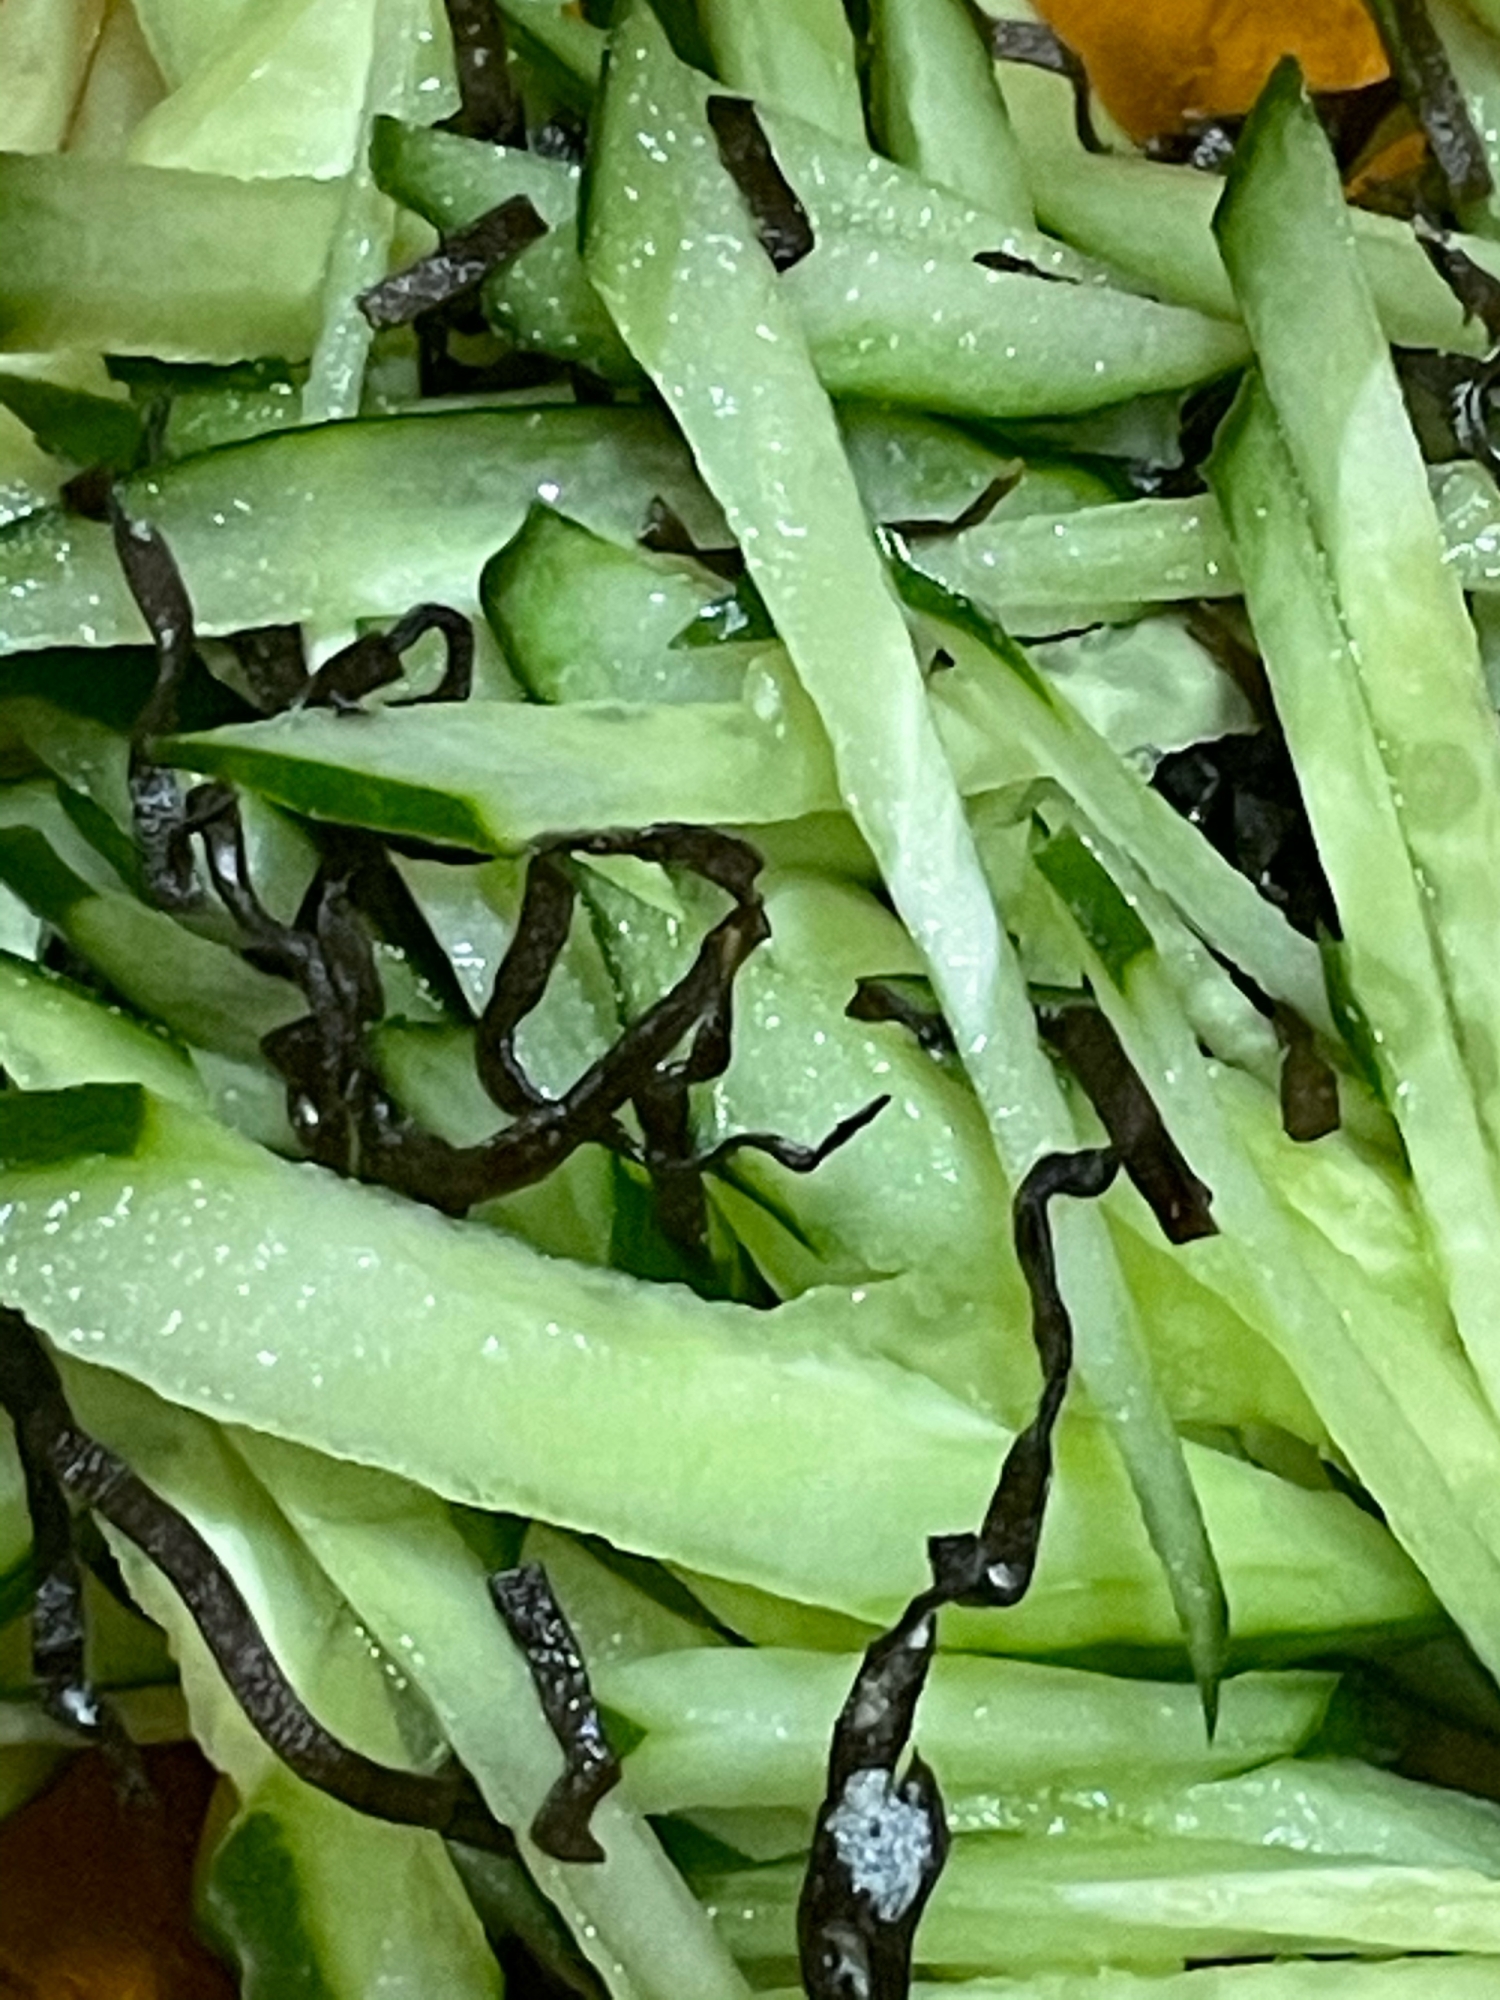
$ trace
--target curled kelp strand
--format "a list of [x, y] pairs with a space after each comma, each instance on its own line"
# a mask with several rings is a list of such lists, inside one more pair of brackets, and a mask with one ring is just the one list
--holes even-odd
[[476, 293], [484, 279], [546, 233], [547, 225], [528, 198], [518, 194], [480, 216], [471, 226], [444, 236], [437, 250], [358, 295], [360, 311], [376, 331], [411, 324], [424, 314], [450, 307]]
[[489, 1577], [490, 1594], [512, 1639], [522, 1652], [547, 1722], [565, 1757], [565, 1767], [533, 1819], [529, 1834], [537, 1847], [558, 1861], [599, 1864], [607, 1857], [589, 1825], [595, 1806], [620, 1781], [621, 1767], [608, 1741], [578, 1643], [540, 1565], [531, 1563]]
[[503, 18], [492, 0], [445, 0], [460, 97], [460, 110], [443, 123], [442, 129], [467, 137], [510, 147], [526, 146], [525, 108], [511, 78]]
[[423, 1827], [475, 1846], [513, 1853], [514, 1837], [494, 1820], [469, 1776], [455, 1762], [433, 1776], [387, 1768], [339, 1742], [306, 1708], [270, 1651], [237, 1585], [193, 1525], [141, 1481], [120, 1458], [79, 1426], [69, 1409], [57, 1371], [39, 1336], [19, 1314], [0, 1308], [0, 1393], [7, 1393], [16, 1428], [57, 1486], [76, 1504], [91, 1509], [152, 1561], [177, 1591], [247, 1719], [269, 1748], [302, 1780], [368, 1816]]
[[912, 1034], [926, 1053], [938, 1059], [957, 1054], [952, 1034], [927, 980], [908, 976], [893, 976], [881, 978], [861, 978], [845, 1010], [846, 1018], [869, 1023], [896, 1023]]
[[1072, 284], [1079, 282], [1076, 278], [1065, 272], [1043, 268], [1031, 260], [1002, 249], [980, 251], [974, 254], [972, 261], [983, 268], [1000, 273], [1025, 275], [1050, 283]]
[[1062, 1056], [1096, 1110], [1123, 1167], [1150, 1207], [1168, 1241], [1180, 1244], [1218, 1233], [1211, 1212], [1211, 1190], [1192, 1170], [1167, 1129], [1144, 1082], [1131, 1063], [1112, 1025], [1097, 1007], [1081, 999], [1075, 1003], [1041, 1009], [1038, 1022], [1044, 1039]]
[[1370, 11], [1402, 95], [1420, 123], [1455, 206], [1481, 201], [1493, 191], [1493, 183], [1482, 142], [1470, 117], [1462, 89], [1454, 75], [1441, 40], [1421, 0], [1370, 0]]
[[[1024, 464], [1017, 462], [1015, 468], [995, 477], [952, 519], [930, 518], [906, 519], [884, 523], [889, 532], [907, 541], [939, 538], [958, 534], [985, 522], [1004, 498], [1017, 486], [1024, 472]], [[982, 253], [974, 261], [984, 263], [991, 257], [1003, 253]]]
[[134, 827], [145, 881], [152, 900], [167, 910], [187, 910], [199, 902], [190, 846], [184, 831], [182, 794], [174, 773], [154, 760], [153, 745], [176, 725], [179, 700], [196, 652], [192, 606], [180, 572], [164, 537], [148, 522], [128, 516], [113, 490], [108, 497], [108, 512], [116, 553], [129, 589], [151, 633], [157, 656], [157, 682], [130, 735], [128, 783]]
[[1463, 307], [1466, 317], [1479, 321], [1492, 341], [1500, 342], [1500, 279], [1464, 251], [1448, 232], [1435, 227], [1420, 215], [1413, 223], [1414, 232], [1425, 254]]
[[305, 694], [309, 673], [301, 627], [293, 623], [243, 629], [227, 636], [226, 643], [234, 655], [250, 697], [263, 715], [276, 715], [295, 705]]
[[1107, 150], [1094, 127], [1087, 73], [1081, 58], [1046, 23], [1036, 20], [996, 19], [976, 8], [977, 17], [995, 60], [1035, 67], [1067, 78], [1074, 94], [1075, 126], [1080, 143], [1090, 152], [1102, 153]]
[[394, 707], [467, 700], [472, 690], [475, 647], [471, 620], [451, 608], [434, 602], [418, 605], [384, 633], [366, 632], [329, 658], [306, 683], [299, 696], [302, 707], [328, 706], [341, 713], [357, 712], [365, 698], [402, 677], [402, 656], [430, 632], [439, 632], [445, 645], [445, 668], [438, 685], [427, 693], [388, 704]]
[[779, 166], [753, 104], [747, 99], [725, 95], [710, 95], [705, 110], [715, 138], [721, 162], [735, 182], [753, 218], [761, 245], [778, 273], [788, 270], [813, 251], [816, 239], [806, 210]]
[[805, 1992], [813, 2000], [907, 2000], [914, 1932], [947, 1858], [948, 1835], [941, 1794], [932, 1771], [914, 1754], [898, 1778], [897, 1767], [912, 1737], [918, 1703], [935, 1653], [937, 1612], [950, 1602], [1004, 1609], [1024, 1597], [1035, 1569], [1052, 1470], [1052, 1436], [1067, 1390], [1072, 1360], [1072, 1326], [1058, 1281], [1049, 1217], [1050, 1204], [1059, 1197], [1096, 1198], [1112, 1184], [1120, 1162], [1110, 1148], [1044, 1156], [1026, 1175], [1013, 1200], [1013, 1225], [1017, 1254], [1031, 1297], [1033, 1333], [1044, 1381], [1035, 1417], [1010, 1445], [979, 1533], [932, 1537], [927, 1545], [933, 1584], [913, 1600], [896, 1624], [868, 1648], [833, 1733], [826, 1786], [798, 1906], [799, 1961]]
[[899, 1777], [896, 1770], [912, 1734], [917, 1705], [936, 1649], [936, 1612], [917, 1608], [868, 1648], [834, 1731], [824, 1800], [818, 1814], [798, 1909], [798, 1947], [805, 1991], [815, 2000], [906, 2000], [915, 1930], [946, 1860], [949, 1840], [941, 1793], [931, 1769], [914, 1754]]

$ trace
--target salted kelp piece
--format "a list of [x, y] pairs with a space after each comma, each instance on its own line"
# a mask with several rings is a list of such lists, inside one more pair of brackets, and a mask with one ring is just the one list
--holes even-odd
[[1040, 1158], [1015, 1193], [1012, 1218], [1017, 1255], [1031, 1299], [1033, 1335], [1044, 1380], [1036, 1414], [1006, 1452], [997, 1485], [978, 1533], [931, 1537], [927, 1548], [934, 1582], [867, 1651], [837, 1723], [831, 1744], [827, 1782], [797, 1909], [800, 1970], [808, 2000], [907, 2000], [915, 1929], [947, 1858], [948, 1836], [941, 1794], [931, 1770], [914, 1754], [899, 1779], [896, 1770], [912, 1737], [917, 1707], [935, 1650], [937, 1612], [948, 1603], [1005, 1608], [1021, 1601], [1034, 1576], [1052, 1470], [1052, 1438], [1067, 1390], [1073, 1355], [1072, 1326], [1058, 1281], [1048, 1210], [1057, 1197], [1096, 1198], [1110, 1187], [1121, 1163], [1110, 1148]]
[[188, 909], [197, 902], [190, 845], [183, 829], [183, 798], [175, 773], [155, 761], [151, 746], [176, 726], [181, 692], [195, 655], [193, 611], [183, 579], [166, 541], [150, 523], [129, 518], [113, 493], [109, 494], [108, 511], [116, 552], [132, 595], [152, 635], [157, 657], [157, 684], [130, 735], [129, 785], [135, 832], [148, 891], [162, 909]]
[[546, 1719], [565, 1756], [565, 1767], [533, 1819], [530, 1832], [535, 1845], [558, 1861], [599, 1864], [607, 1857], [589, 1825], [595, 1805], [620, 1781], [621, 1767], [608, 1741], [578, 1643], [540, 1565], [531, 1563], [490, 1576], [490, 1593], [511, 1637], [523, 1653]]
[[1341, 1121], [1337, 1074], [1318, 1049], [1313, 1029], [1295, 1010], [1280, 1002], [1273, 1010], [1272, 1021], [1284, 1049], [1279, 1092], [1283, 1129], [1297, 1143], [1310, 1143], [1339, 1129]]
[[1141, 1077], [1133, 1067], [1112, 1025], [1096, 1006], [1082, 1001], [1041, 1010], [1038, 1020], [1043, 1036], [1069, 1066], [1099, 1115], [1123, 1167], [1152, 1210], [1167, 1240], [1177, 1245], [1218, 1233], [1211, 1212], [1211, 1190], [1193, 1171], [1169, 1133]]
[[825, 1796], [817, 1817], [798, 1913], [798, 1946], [804, 1988], [812, 2000], [903, 2000], [908, 1993], [915, 1931], [947, 1858], [949, 1839], [941, 1794], [933, 1771], [914, 1753], [898, 1776], [935, 1646], [937, 1614], [929, 1609], [910, 1614], [868, 1648], [834, 1731]]
[[264, 715], [273, 716], [294, 705], [305, 693], [309, 674], [301, 626], [280, 624], [246, 629], [228, 636], [226, 642], [234, 653], [253, 701]]
[[639, 546], [653, 553], [688, 556], [716, 574], [734, 582], [745, 575], [744, 552], [735, 544], [720, 548], [698, 546], [679, 515], [661, 496], [655, 496], [648, 507], [645, 521], [637, 538]]
[[[985, 522], [999, 504], [1017, 485], [1024, 471], [1024, 464], [1018, 462], [1014, 471], [996, 477], [955, 516], [947, 520], [933, 518], [897, 520], [884, 524], [889, 532], [907, 541], [939, 538], [958, 534]], [[974, 261], [998, 269], [1031, 269], [1035, 275], [1049, 277], [1055, 274], [1040, 272], [1018, 259], [995, 260], [1005, 258], [1005, 252], [983, 252]]]
[[897, 975], [881, 978], [861, 978], [844, 1012], [849, 1019], [874, 1023], [893, 1022], [908, 1030], [928, 1054], [940, 1058], [957, 1053], [952, 1033], [927, 981], [919, 977]]
[[306, 1709], [267, 1646], [238, 1587], [193, 1525], [143, 1483], [123, 1461], [75, 1423], [54, 1364], [39, 1336], [19, 1314], [0, 1307], [0, 1396], [32, 1458], [71, 1502], [94, 1511], [151, 1560], [178, 1592], [251, 1726], [300, 1779], [356, 1810], [391, 1822], [429, 1828], [455, 1840], [504, 1853], [515, 1852], [513, 1836], [493, 1818], [467, 1773], [455, 1763], [431, 1776], [384, 1767], [338, 1741]]
[[1484, 148], [1470, 117], [1463, 91], [1454, 75], [1442, 43], [1421, 0], [1368, 0], [1369, 8], [1403, 97], [1419, 121], [1455, 205], [1482, 201], [1494, 188]]
[[1415, 235], [1425, 254], [1463, 307], [1467, 317], [1479, 321], [1492, 341], [1500, 342], [1500, 279], [1466, 253], [1447, 231], [1436, 228], [1419, 216], [1414, 225]]
[[482, 215], [472, 225], [444, 237], [437, 250], [358, 295], [359, 308], [376, 331], [411, 324], [422, 316], [475, 295], [483, 280], [545, 234], [548, 226], [525, 195], [516, 195]]
[[385, 633], [365, 633], [325, 661], [300, 692], [302, 706], [329, 706], [341, 712], [357, 711], [364, 698], [401, 678], [402, 656], [430, 631], [441, 633], [446, 650], [445, 670], [438, 685], [425, 695], [409, 697], [391, 706], [467, 700], [472, 689], [475, 644], [470, 619], [449, 607], [433, 602], [416, 606]]
[[511, 76], [503, 18], [492, 0], [444, 0], [452, 40], [461, 109], [443, 123], [442, 129], [467, 137], [512, 147], [526, 146], [525, 109]]
[[[1398, 111], [1402, 103], [1401, 88], [1393, 76], [1373, 83], [1344, 90], [1313, 93], [1312, 102], [1342, 171], [1349, 174], [1392, 113]], [[1245, 124], [1244, 115], [1232, 114], [1189, 119], [1180, 126], [1151, 136], [1142, 145], [1147, 157], [1167, 163], [1189, 165], [1201, 171], [1224, 172]]]
[[1178, 812], [1195, 824], [1215, 848], [1270, 901], [1280, 907], [1291, 924], [1309, 938], [1323, 930], [1339, 936], [1337, 909], [1319, 856], [1293, 764], [1279, 730], [1268, 727], [1252, 734], [1232, 735], [1167, 755], [1158, 765], [1151, 783]]
[[1074, 93], [1076, 132], [1081, 143], [1090, 152], [1106, 151], [1093, 123], [1088, 76], [1081, 58], [1043, 20], [995, 19], [976, 9], [981, 26], [996, 62], [1014, 62], [1066, 77]]
[[716, 141], [721, 162], [735, 182], [753, 218], [763, 248], [778, 273], [791, 268], [814, 250], [815, 239], [810, 220], [797, 194], [780, 169], [753, 104], [745, 98], [712, 94], [706, 102], [706, 114]]

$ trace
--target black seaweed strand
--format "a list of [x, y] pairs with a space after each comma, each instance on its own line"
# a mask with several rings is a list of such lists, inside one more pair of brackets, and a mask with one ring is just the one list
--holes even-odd
[[1146, 1087], [1105, 1015], [1094, 1004], [1078, 1003], [1041, 1010], [1038, 1020], [1045, 1040], [1063, 1057], [1097, 1112], [1127, 1174], [1151, 1208], [1166, 1238], [1176, 1245], [1218, 1233], [1211, 1212], [1211, 1189], [1195, 1174], [1168, 1131]]
[[358, 304], [367, 321], [376, 331], [409, 324], [434, 310], [447, 309], [475, 294], [484, 279], [546, 233], [547, 225], [527, 197], [518, 194], [484, 214], [468, 227], [445, 236], [437, 250], [358, 295]]
[[128, 587], [150, 631], [157, 655], [156, 686], [131, 732], [128, 781], [136, 839], [147, 889], [160, 908], [188, 911], [198, 902], [190, 844], [185, 833], [182, 794], [174, 772], [154, 761], [154, 744], [175, 726], [179, 700], [195, 657], [194, 614], [183, 579], [166, 541], [152, 524], [128, 516], [113, 490], [106, 501], [115, 549]]
[[238, 1587], [192, 1524], [142, 1482], [120, 1459], [75, 1423], [54, 1364], [34, 1330], [19, 1314], [0, 1308], [0, 1392], [33, 1458], [74, 1504], [93, 1510], [152, 1561], [181, 1597], [251, 1726], [298, 1778], [363, 1813], [390, 1822], [428, 1828], [470, 1845], [513, 1854], [514, 1837], [493, 1818], [468, 1775], [455, 1763], [431, 1776], [384, 1767], [338, 1741], [307, 1710], [267, 1646]]
[[814, 250], [815, 238], [807, 212], [777, 162], [753, 104], [745, 98], [711, 94], [705, 107], [723, 166], [735, 182], [752, 215], [762, 246], [778, 273], [791, 268]]
[[492, 0], [444, 0], [452, 38], [461, 109], [445, 122], [442, 129], [467, 137], [516, 148], [526, 147], [525, 107], [511, 77], [503, 18]]
[[928, 1546], [933, 1584], [914, 1599], [893, 1628], [869, 1646], [833, 1733], [827, 1781], [798, 1907], [799, 1964], [808, 2000], [907, 2000], [914, 1932], [947, 1857], [948, 1835], [940, 1789], [930, 1769], [914, 1754], [898, 1778], [897, 1767], [912, 1737], [917, 1706], [933, 1658], [938, 1609], [953, 1602], [1002, 1609], [1022, 1599], [1034, 1575], [1052, 1472], [1052, 1437], [1068, 1386], [1073, 1348], [1071, 1321], [1058, 1282], [1048, 1209], [1057, 1197], [1095, 1198], [1107, 1190], [1120, 1166], [1112, 1149], [1047, 1155], [1027, 1174], [1013, 1200], [1013, 1224], [1018, 1257], [1028, 1286], [1043, 1386], [1036, 1414], [1010, 1447], [979, 1533], [933, 1537]]
[[1455, 207], [1483, 200], [1493, 191], [1493, 182], [1482, 143], [1470, 118], [1465, 99], [1422, 0], [1366, 0], [1403, 97], [1419, 121]]
[[546, 1719], [565, 1756], [565, 1767], [531, 1822], [530, 1835], [537, 1847], [559, 1861], [590, 1864], [604, 1862], [606, 1854], [589, 1826], [595, 1806], [620, 1781], [621, 1766], [608, 1742], [578, 1643], [539, 1563], [496, 1573], [489, 1578], [490, 1594], [508, 1631], [523, 1654]]
[[1080, 143], [1090, 152], [1101, 153], [1107, 151], [1093, 123], [1089, 81], [1082, 59], [1045, 22], [998, 19], [976, 10], [994, 59], [1039, 68], [1066, 78], [1073, 89], [1075, 108], [1075, 126]]

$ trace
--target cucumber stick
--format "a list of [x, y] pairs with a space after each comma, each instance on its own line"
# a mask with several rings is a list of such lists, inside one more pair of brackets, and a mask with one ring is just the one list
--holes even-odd
[[[1013, 1181], [1043, 1152], [1074, 1144], [1069, 1118], [1038, 1044], [1024, 987], [980, 870], [901, 615], [881, 570], [829, 407], [729, 178], [717, 164], [692, 91], [650, 15], [637, 6], [618, 27], [602, 112], [601, 156], [610, 166], [597, 180], [587, 220], [586, 261], [627, 342], [657, 382], [695, 450], [830, 737], [844, 799], [878, 859], [896, 907], [920, 947]], [[1099, 1219], [1079, 1211], [1059, 1226], [1077, 1314], [1080, 1370], [1094, 1402], [1110, 1415], [1178, 1603], [1196, 1669], [1206, 1687], [1218, 1677], [1225, 1619], [1221, 1586], [1177, 1442], [1152, 1384], [1140, 1334]], [[695, 306], [710, 285], [729, 310], [711, 327]]]
[[749, 8], [738, 0], [698, 0], [698, 11], [718, 74], [731, 89], [785, 108], [855, 144], [864, 143], [865, 129], [854, 42], [841, 0], [768, 0]]
[[[145, 1099], [127, 1129], [82, 1142], [111, 1148], [92, 1157], [13, 1164], [7, 1175], [6, 1295], [75, 1356], [131, 1374], [164, 1396], [220, 1417], [394, 1471], [448, 1497], [602, 1534], [619, 1546], [882, 1623], [923, 1583], [925, 1533], [956, 1529], [983, 1507], [1009, 1434], [907, 1371], [848, 1352], [839, 1324], [905, 1309], [900, 1283], [812, 1293], [771, 1315], [547, 1258], [516, 1241], [276, 1157], [190, 1112]], [[1409, 1625], [1431, 1617], [1431, 1597], [1380, 1527], [1336, 1495], [1305, 1492], [1218, 1453], [1189, 1446], [1185, 1452], [1226, 1568], [1238, 1635], [1281, 1633], [1294, 1648], [1332, 1630]], [[1082, 1417], [1064, 1434], [1045, 1565], [1025, 1605], [1005, 1615], [960, 1614], [1031, 1651], [1107, 1643], [1171, 1648], [1176, 1630], [1170, 1598], [1112, 1452]], [[727, 1422], [739, 1442], [733, 1455], [715, 1448]]]
[[872, 104], [874, 121], [885, 152], [928, 179], [950, 186], [1007, 221], [1030, 228], [1035, 219], [1019, 149], [984, 41], [961, 0], [878, 0], [872, 11]]
[[[1285, 67], [1267, 89], [1239, 154], [1216, 228], [1259, 355], [1262, 372], [1324, 552], [1380, 760], [1415, 876], [1473, 1101], [1492, 1153], [1500, 1146], [1500, 1053], [1492, 1027], [1494, 965], [1500, 961], [1500, 749], [1476, 643], [1458, 581], [1447, 564], [1421, 456], [1350, 236], [1335, 165], [1293, 65]], [[1487, 1328], [1495, 1283], [1481, 1277], [1455, 1294], [1455, 1307], [1473, 1360], [1494, 1399], [1500, 1398], [1500, 1348]], [[1493, 1225], [1485, 1222], [1484, 1239], [1493, 1255]], [[1447, 1099], [1432, 1106], [1436, 1118], [1448, 1115]]]
[[1341, 921], [1343, 960], [1369, 1026], [1388, 1104], [1398, 1121], [1461, 1332], [1477, 1361], [1489, 1342], [1500, 1226], [1494, 1171], [1463, 1064], [1419, 880], [1403, 839], [1401, 821], [1328, 570], [1311, 533], [1301, 484], [1263, 390], [1257, 387], [1242, 400], [1221, 437], [1212, 475], [1238, 546], [1252, 620]]

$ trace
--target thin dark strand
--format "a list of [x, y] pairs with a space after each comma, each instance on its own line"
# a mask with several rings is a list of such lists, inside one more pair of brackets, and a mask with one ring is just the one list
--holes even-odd
[[[985, 522], [999, 504], [1019, 483], [1023, 471], [1019, 467], [1015, 472], [997, 476], [957, 515], [950, 520], [932, 519], [910, 519], [885, 523], [890, 530], [909, 541], [956, 535]], [[975, 261], [985, 263], [992, 253], [982, 253]]]
[[913, 1753], [899, 1779], [896, 1770], [911, 1741], [918, 1703], [934, 1656], [938, 1610], [951, 1602], [1005, 1608], [1024, 1597], [1034, 1573], [1051, 1474], [1051, 1437], [1066, 1394], [1072, 1358], [1072, 1328], [1058, 1280], [1049, 1219], [1050, 1203], [1060, 1196], [1093, 1199], [1108, 1189], [1120, 1165], [1112, 1150], [1047, 1155], [1027, 1174], [1013, 1200], [1013, 1223], [1017, 1253], [1031, 1296], [1034, 1338], [1044, 1377], [1037, 1413], [1008, 1449], [996, 1488], [978, 1534], [935, 1537], [928, 1544], [933, 1583], [867, 1651], [832, 1736], [825, 1796], [820, 1808], [797, 1913], [800, 1971], [810, 2000], [907, 2000], [916, 1927], [944, 1866], [950, 1840], [940, 1790], [930, 1769]]
[[517, 148], [526, 146], [525, 109], [511, 77], [503, 19], [492, 0], [444, 0], [452, 38], [461, 108], [441, 127], [458, 135]]
[[707, 98], [706, 113], [715, 138], [721, 162], [735, 182], [753, 218], [763, 248], [778, 273], [790, 269], [813, 251], [816, 239], [805, 209], [777, 162], [754, 106], [748, 99], [716, 94]]
[[1284, 1048], [1279, 1091], [1283, 1130], [1296, 1143], [1311, 1143], [1341, 1128], [1341, 1114], [1337, 1074], [1319, 1051], [1312, 1027], [1291, 1007], [1277, 1002], [1271, 1018]]
[[1494, 189], [1483, 145], [1469, 115], [1466, 101], [1422, 0], [1376, 0], [1369, 9], [1402, 94], [1421, 125], [1455, 207], [1484, 200]]
[[1072, 284], [1078, 281], [1067, 273], [1042, 268], [1032, 261], [1001, 249], [980, 251], [974, 254], [971, 261], [987, 269], [997, 272], [1030, 276], [1051, 283]]
[[847, 1018], [866, 1023], [895, 1023], [911, 1033], [926, 1053], [938, 1059], [956, 1055], [956, 1046], [951, 1030], [924, 981], [920, 997], [898, 979], [861, 978], [857, 983], [855, 994], [844, 1010]]
[[295, 705], [304, 696], [309, 675], [301, 628], [296, 625], [276, 625], [249, 629], [230, 635], [227, 641], [236, 656], [252, 698], [263, 714], [276, 715]]
[[154, 761], [153, 744], [176, 726], [178, 701], [195, 656], [194, 617], [185, 585], [167, 543], [151, 524], [128, 517], [112, 489], [107, 503], [115, 550], [129, 589], [151, 633], [157, 656], [157, 684], [131, 731], [128, 782], [136, 839], [141, 855], [144, 880], [154, 902], [168, 910], [190, 910], [199, 902], [189, 842], [183, 830], [181, 791], [174, 773]]
[[402, 675], [402, 656], [429, 632], [438, 631], [445, 645], [445, 668], [438, 685], [426, 694], [390, 703], [393, 708], [468, 699], [472, 689], [475, 646], [471, 620], [449, 607], [432, 602], [419, 605], [383, 633], [365, 633], [329, 658], [300, 690], [301, 706], [329, 706], [342, 713], [358, 712], [363, 701], [379, 689], [394, 684]]
[[378, 331], [409, 324], [437, 308], [447, 309], [477, 293], [483, 281], [547, 232], [547, 226], [527, 196], [516, 194], [463, 229], [444, 236], [438, 249], [358, 295], [357, 303], [367, 322]]
[[1466, 317], [1478, 320], [1492, 341], [1500, 342], [1500, 279], [1465, 252], [1447, 231], [1438, 228], [1419, 215], [1412, 224], [1418, 241], [1429, 260], [1463, 307]]
[[621, 1767], [607, 1739], [578, 1643], [540, 1565], [532, 1563], [490, 1576], [490, 1594], [510, 1635], [523, 1653], [547, 1722], [565, 1755], [565, 1768], [534, 1817], [530, 1832], [537, 1847], [557, 1860], [576, 1863], [601, 1863], [607, 1856], [588, 1824], [599, 1801], [620, 1782]]
[[1042, 69], [1067, 78], [1074, 92], [1075, 126], [1080, 143], [1090, 152], [1101, 153], [1107, 151], [1094, 126], [1087, 72], [1081, 58], [1045, 22], [997, 19], [974, 9], [996, 62], [1012, 62]]
[[1209, 1187], [1195, 1174], [1168, 1131], [1143, 1080], [1133, 1067], [1111, 1023], [1095, 1005], [1084, 1003], [1041, 1010], [1038, 1020], [1043, 1036], [1064, 1059], [1098, 1113], [1127, 1174], [1147, 1202], [1169, 1242], [1179, 1244], [1216, 1234]]
[[23, 1429], [51, 1479], [75, 1504], [91, 1509], [151, 1560], [177, 1591], [253, 1729], [300, 1779], [368, 1816], [431, 1829], [445, 1836], [506, 1854], [514, 1851], [514, 1839], [489, 1813], [467, 1773], [454, 1763], [434, 1777], [387, 1768], [340, 1743], [308, 1711], [270, 1652], [237, 1585], [192, 1524], [142, 1482], [117, 1456], [74, 1422], [54, 1364], [36, 1333], [19, 1314], [0, 1308], [0, 1393], [6, 1393], [19, 1436]]

